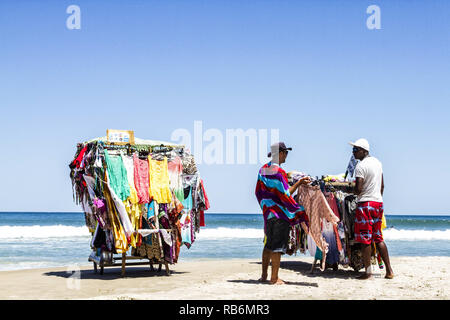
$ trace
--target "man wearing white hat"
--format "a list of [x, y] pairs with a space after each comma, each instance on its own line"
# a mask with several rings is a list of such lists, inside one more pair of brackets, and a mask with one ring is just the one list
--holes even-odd
[[386, 266], [386, 274], [385, 278], [392, 279], [394, 276], [389, 259], [388, 250], [383, 238], [381, 231], [381, 227], [383, 214], [383, 201], [384, 181], [381, 162], [374, 157], [369, 155], [370, 147], [366, 139], [361, 138], [354, 142], [349, 142], [353, 147], [354, 158], [361, 161], [356, 165], [355, 172], [356, 182], [354, 195], [357, 195], [357, 205], [355, 217], [355, 241], [361, 243], [362, 247], [362, 254], [366, 272], [358, 278], [363, 280], [371, 278], [371, 243], [375, 242], [377, 249], [381, 256]]

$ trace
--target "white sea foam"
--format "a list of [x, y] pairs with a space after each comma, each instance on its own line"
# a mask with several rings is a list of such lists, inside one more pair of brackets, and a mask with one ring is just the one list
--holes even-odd
[[249, 228], [233, 228], [219, 227], [217, 228], [201, 228], [200, 231], [196, 237], [198, 239], [217, 240], [231, 238], [248, 238], [246, 239], [254, 238], [258, 238], [262, 239], [264, 237], [264, 233], [263, 229]]
[[90, 232], [86, 226], [79, 227], [63, 225], [56, 225], [46, 226], [34, 225], [32, 226], [0, 226], [0, 239], [35, 238], [65, 238], [82, 237], [89, 236]]
[[[36, 238], [40, 239], [57, 238], [89, 237], [90, 233], [85, 225], [80, 227], [63, 225], [56, 225], [46, 226], [34, 225], [32, 226], [0, 226], [0, 239], [19, 239]], [[236, 239], [261, 239], [265, 236], [262, 228], [236, 228], [222, 227], [212, 228], [204, 227], [200, 231], [195, 237], [199, 240], [203, 239], [207, 240]], [[392, 241], [399, 240], [407, 241], [426, 240], [446, 240], [450, 241], [450, 229], [442, 230], [414, 230], [389, 228], [382, 231], [384, 239]]]
[[427, 240], [450, 240], [450, 229], [442, 230], [414, 230], [400, 229], [391, 228], [383, 230], [383, 238], [387, 240], [402, 240], [406, 241]]
[[[450, 229], [444, 230], [412, 230], [391, 228], [383, 230], [384, 239], [393, 241], [398, 240], [410, 241], [423, 240], [450, 240]], [[263, 229], [249, 228], [246, 229], [242, 228], [230, 228], [220, 227], [218, 228], [202, 228], [197, 236], [197, 239], [213, 240], [217, 240], [229, 238], [258, 238], [262, 239], [264, 236]]]

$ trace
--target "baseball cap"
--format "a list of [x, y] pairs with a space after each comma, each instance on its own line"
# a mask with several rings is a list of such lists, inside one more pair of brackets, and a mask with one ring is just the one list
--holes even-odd
[[364, 149], [369, 152], [370, 150], [369, 142], [365, 139], [364, 138], [360, 138], [354, 142], [349, 142], [349, 144], [355, 147], [358, 147]]
[[280, 151], [291, 150], [293, 149], [291, 147], [287, 148], [284, 142], [278, 142], [271, 145], [271, 152], [268, 153], [268, 157], [271, 157], [272, 154], [276, 154], [280, 152]]

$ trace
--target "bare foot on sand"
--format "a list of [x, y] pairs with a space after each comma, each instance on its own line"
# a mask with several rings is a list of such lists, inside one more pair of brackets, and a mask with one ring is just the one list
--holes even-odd
[[394, 278], [394, 274], [392, 273], [390, 274], [386, 274], [385, 277], [387, 279], [393, 279]]
[[273, 285], [281, 285], [286, 283], [282, 280], [280, 279], [278, 279], [275, 281], [271, 280], [270, 283]]
[[372, 279], [372, 275], [370, 274], [364, 273], [364, 274], [356, 278], [359, 280], [363, 280]]
[[262, 275], [261, 278], [258, 279], [258, 282], [263, 283], [268, 282], [267, 277], [267, 275]]

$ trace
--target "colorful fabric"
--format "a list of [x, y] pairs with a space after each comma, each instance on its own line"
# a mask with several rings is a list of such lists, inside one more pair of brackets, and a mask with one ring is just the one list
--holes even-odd
[[[134, 175], [134, 162], [133, 157], [121, 153], [122, 160], [127, 173], [127, 177], [130, 189], [130, 195], [128, 199], [123, 202], [126, 210], [130, 219], [132, 226], [135, 231], [139, 229], [140, 210], [139, 199], [135, 188]], [[132, 247], [136, 247], [139, 240], [140, 235], [136, 233], [132, 233], [130, 243]]]
[[264, 229], [266, 229], [267, 220], [273, 217], [287, 221], [292, 225], [298, 224], [304, 222], [308, 227], [309, 223], [308, 218], [303, 208], [290, 196], [287, 174], [279, 165], [269, 162], [262, 167], [259, 171], [255, 192], [256, 197], [263, 212], [264, 220]]
[[130, 187], [128, 182], [127, 173], [124, 165], [121, 156], [110, 156], [106, 148], [104, 151], [107, 168], [109, 183], [114, 192], [122, 201], [127, 199], [130, 195]]
[[147, 159], [143, 160], [139, 159], [135, 152], [133, 156], [134, 168], [134, 179], [135, 187], [140, 204], [148, 203], [150, 202], [149, 193], [149, 167]]
[[206, 226], [205, 223], [204, 211], [209, 209], [210, 207], [209, 199], [208, 198], [205, 189], [203, 180], [200, 180], [201, 192], [202, 196], [203, 194], [203, 199], [204, 207], [202, 207], [202, 210], [199, 210], [199, 223], [200, 227], [202, 227]]
[[333, 212], [323, 194], [318, 186], [304, 185], [300, 185], [298, 190], [299, 200], [303, 205], [310, 222], [310, 226], [309, 231], [318, 248], [320, 248], [325, 255], [328, 251], [328, 244], [322, 234], [322, 228], [321, 219], [323, 219], [336, 225], [339, 219]]
[[170, 188], [178, 199], [178, 200], [182, 201], [184, 198], [183, 184], [182, 177], [183, 168], [181, 159], [178, 155], [176, 157], [169, 161], [168, 164], [168, 168], [169, 182]]
[[183, 206], [182, 215], [180, 219], [181, 233], [182, 242], [186, 245], [189, 249], [192, 243], [192, 230], [191, 232], [192, 227], [191, 212], [193, 207], [192, 196], [192, 188], [189, 188], [189, 194], [186, 199], [183, 200], [182, 204]]
[[336, 199], [333, 193], [331, 192], [326, 192], [328, 193], [324, 193], [326, 199], [329, 205], [336, 217], [338, 217], [340, 221], [340, 217], [338, 206], [337, 208], [337, 206]]
[[104, 183], [104, 193], [106, 205], [108, 210], [107, 211], [111, 224], [114, 243], [115, 253], [125, 253], [128, 249], [128, 240], [123, 228], [119, 220], [119, 213], [118, 213], [112, 196], [110, 192], [110, 189], [106, 183]]
[[150, 179], [149, 186], [149, 195], [155, 200], [159, 203], [170, 203], [172, 199], [172, 194], [170, 190], [169, 183], [168, 164], [166, 156], [163, 161], [157, 160], [153, 160], [149, 154], [148, 158], [149, 164], [149, 175]]
[[135, 186], [134, 175], [134, 162], [133, 157], [127, 155], [121, 154], [123, 164], [125, 168], [127, 176], [128, 184], [129, 182], [130, 194], [129, 201], [133, 204], [137, 204], [139, 200]]
[[383, 238], [381, 230], [383, 213], [383, 202], [376, 202], [370, 201], [366, 202], [358, 203], [355, 214], [355, 241], [360, 243], [369, 245], [373, 242], [378, 243], [382, 242]]
[[84, 155], [87, 150], [87, 145], [83, 147], [77, 157], [75, 158], [71, 164], [72, 167], [80, 168], [80, 165], [84, 156]]

